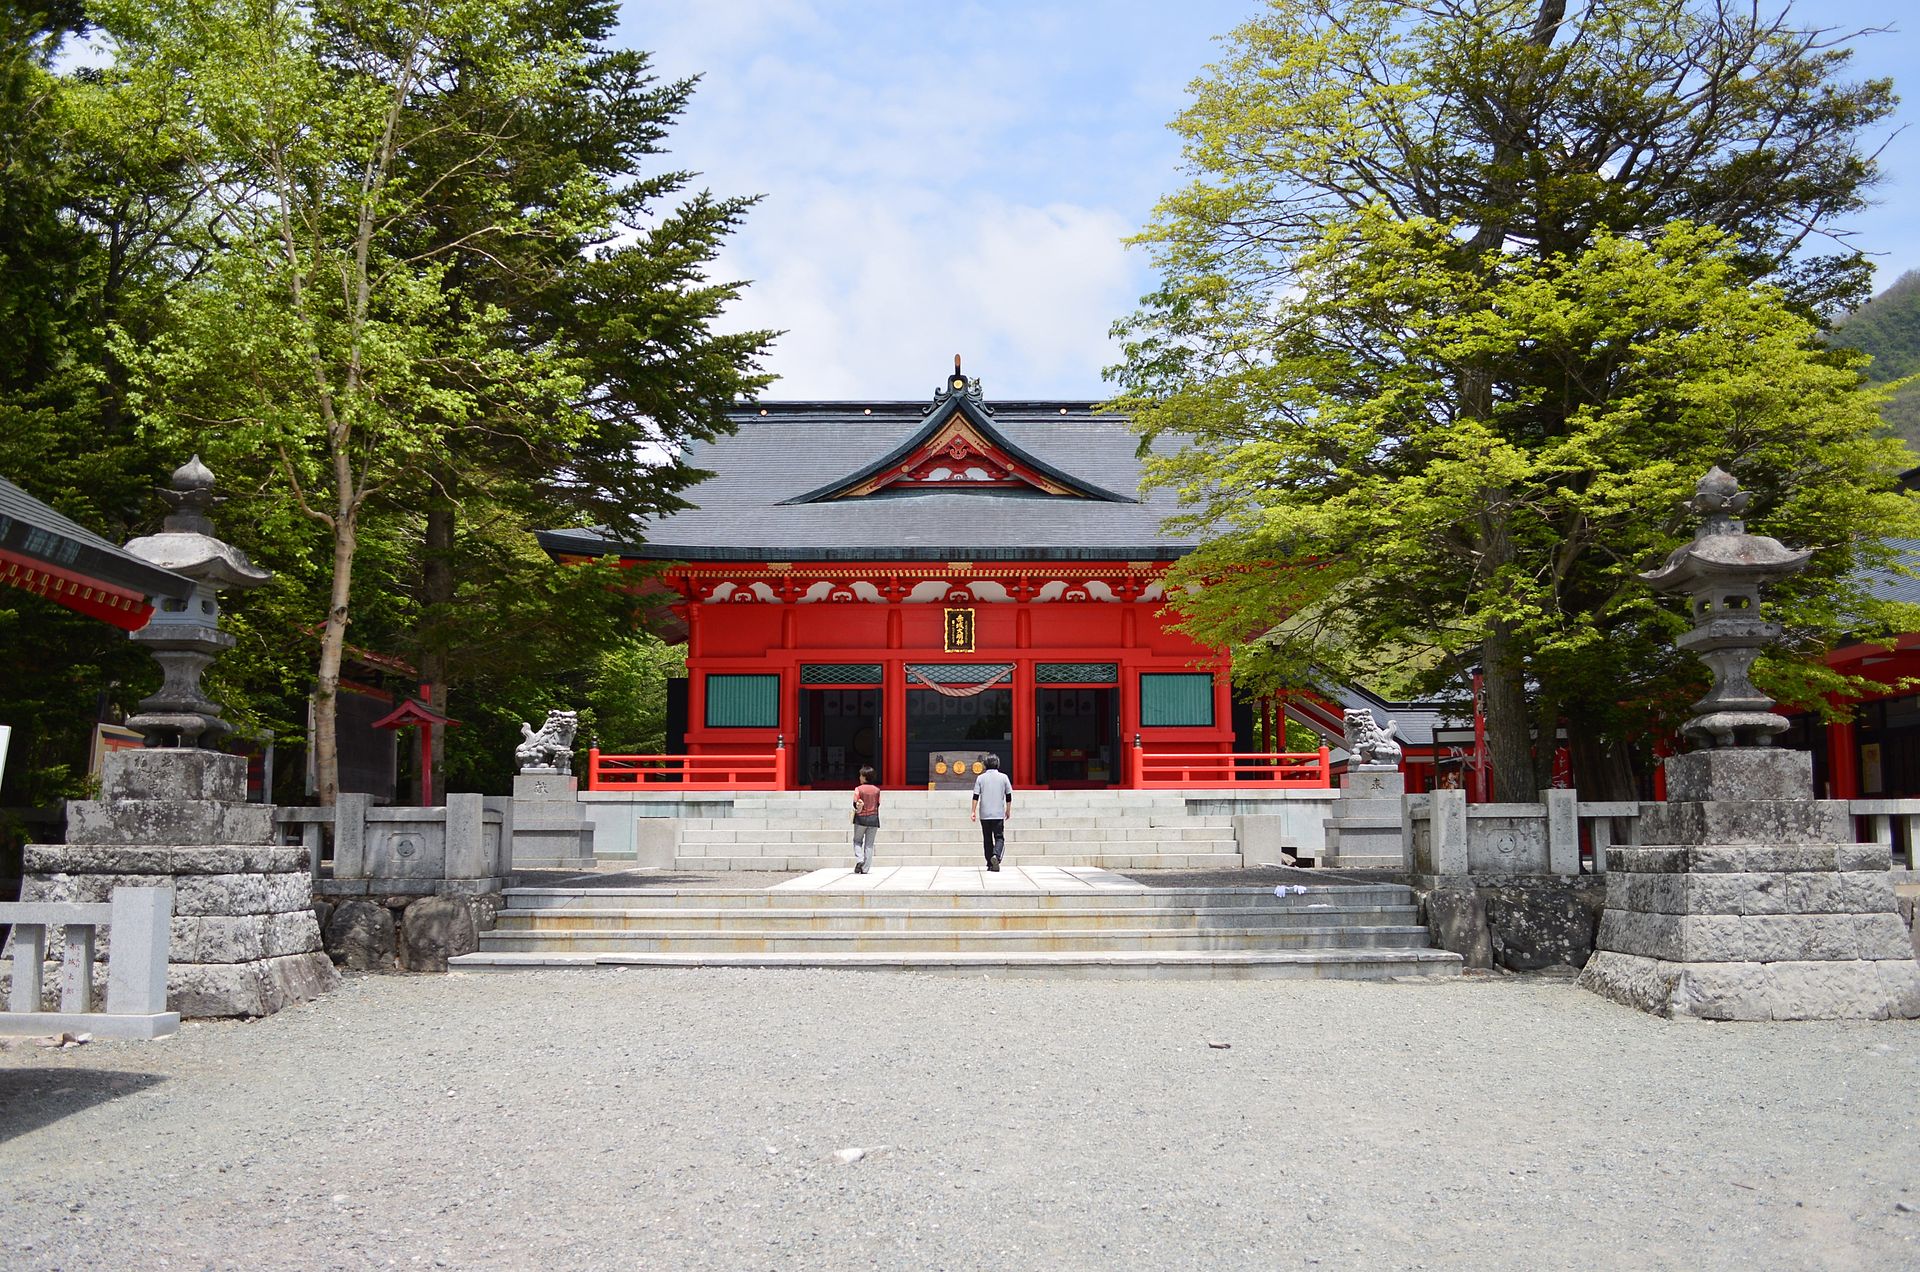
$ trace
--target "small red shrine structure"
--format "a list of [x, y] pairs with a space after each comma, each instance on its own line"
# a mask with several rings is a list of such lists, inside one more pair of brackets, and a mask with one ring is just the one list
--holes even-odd
[[671, 757], [592, 756], [589, 787], [614, 789], [659, 781], [749, 789], [846, 788], [870, 765], [888, 787], [919, 787], [965, 777], [982, 752], [996, 753], [1020, 788], [1328, 783], [1326, 754], [1252, 754], [1250, 711], [1232, 702], [1226, 657], [1177, 631], [1164, 609], [1166, 569], [1195, 545], [1161, 530], [1175, 506], [1167, 491], [1140, 496], [1137, 440], [1123, 421], [1078, 402], [1022, 401], [990, 405], [956, 360], [954, 372], [930, 403], [757, 403], [735, 413], [736, 433], [692, 448], [684, 462], [713, 474], [690, 492], [696, 506], [654, 521], [641, 544], [575, 530], [542, 533], [543, 547], [562, 562], [610, 556], [657, 571], [646, 585], [672, 589], [674, 633], [688, 643], [685, 709]]

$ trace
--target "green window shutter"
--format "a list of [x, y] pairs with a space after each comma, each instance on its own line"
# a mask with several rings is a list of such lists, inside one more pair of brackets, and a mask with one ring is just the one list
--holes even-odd
[[1143, 727], [1210, 727], [1214, 725], [1214, 678], [1208, 673], [1142, 673], [1140, 677], [1140, 719]]
[[779, 676], [775, 674], [709, 674], [706, 678], [706, 707], [705, 722], [708, 727], [746, 727], [775, 728], [779, 722]]

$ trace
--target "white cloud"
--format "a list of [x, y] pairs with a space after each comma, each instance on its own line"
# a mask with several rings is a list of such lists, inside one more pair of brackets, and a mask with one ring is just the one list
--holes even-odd
[[1131, 298], [1134, 277], [1119, 241], [1128, 226], [1115, 211], [1060, 204], [1037, 208], [987, 196], [952, 199], [910, 190], [880, 202], [824, 186], [784, 200], [776, 196], [756, 212], [754, 234], [743, 235], [722, 264], [722, 273], [754, 282], [730, 315], [731, 326], [785, 328], [770, 365], [782, 378], [769, 397], [918, 397], [935, 389], [953, 352], [965, 354], [968, 372], [988, 379], [990, 397], [1095, 393], [1099, 368], [1108, 360], [1105, 325]]
[[768, 363], [780, 377], [769, 397], [919, 398], [936, 388], [956, 351], [993, 398], [1101, 398], [1101, 369], [1116, 358], [1105, 333], [1147, 288], [1146, 261], [1121, 245], [1174, 178], [1177, 143], [1162, 127], [1183, 86], [1212, 52], [1208, 37], [1238, 17], [1244, 0], [1204, 0], [1180, 10], [1154, 2], [1093, 6], [1049, 0], [961, 0], [946, 6], [863, 0], [627, 0], [623, 36], [654, 53], [664, 75], [705, 74], [695, 99], [667, 144], [716, 193], [765, 195], [730, 243], [716, 274], [751, 282], [728, 325], [784, 329]]

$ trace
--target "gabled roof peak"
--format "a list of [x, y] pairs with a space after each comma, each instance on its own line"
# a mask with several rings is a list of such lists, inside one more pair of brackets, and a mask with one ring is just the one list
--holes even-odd
[[952, 375], [923, 412], [924, 421], [916, 432], [888, 454], [831, 483], [782, 502], [801, 504], [938, 490], [1034, 494], [1102, 502], [1135, 503], [1134, 498], [1110, 491], [1062, 470], [1020, 447], [995, 426], [992, 410], [983, 401], [980, 380], [966, 377], [957, 354]]

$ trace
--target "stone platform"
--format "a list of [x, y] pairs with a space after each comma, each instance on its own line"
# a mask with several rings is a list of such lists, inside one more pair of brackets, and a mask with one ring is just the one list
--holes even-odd
[[1920, 968], [1897, 910], [1885, 846], [1852, 843], [1846, 803], [1804, 798], [1811, 789], [1811, 757], [1803, 752], [1756, 748], [1696, 752], [1667, 760], [1668, 802], [1645, 804], [1640, 822], [1643, 846], [1610, 850], [1607, 899], [1594, 956], [1580, 977], [1581, 986], [1654, 1014], [1724, 1020], [1920, 1018]]
[[1402, 833], [1405, 778], [1397, 767], [1357, 765], [1348, 771], [1342, 780], [1342, 794], [1325, 823], [1325, 854], [1320, 864], [1332, 869], [1398, 869], [1406, 867]]
[[326, 992], [337, 984], [337, 973], [323, 949], [314, 914], [307, 852], [274, 844], [273, 807], [245, 802], [245, 758], [176, 747], [114, 752], [106, 757], [100, 800], [69, 803], [68, 844], [27, 846], [22, 900], [106, 902], [116, 886], [169, 886], [174, 895], [167, 987], [168, 1008], [188, 1017], [262, 1016]]

